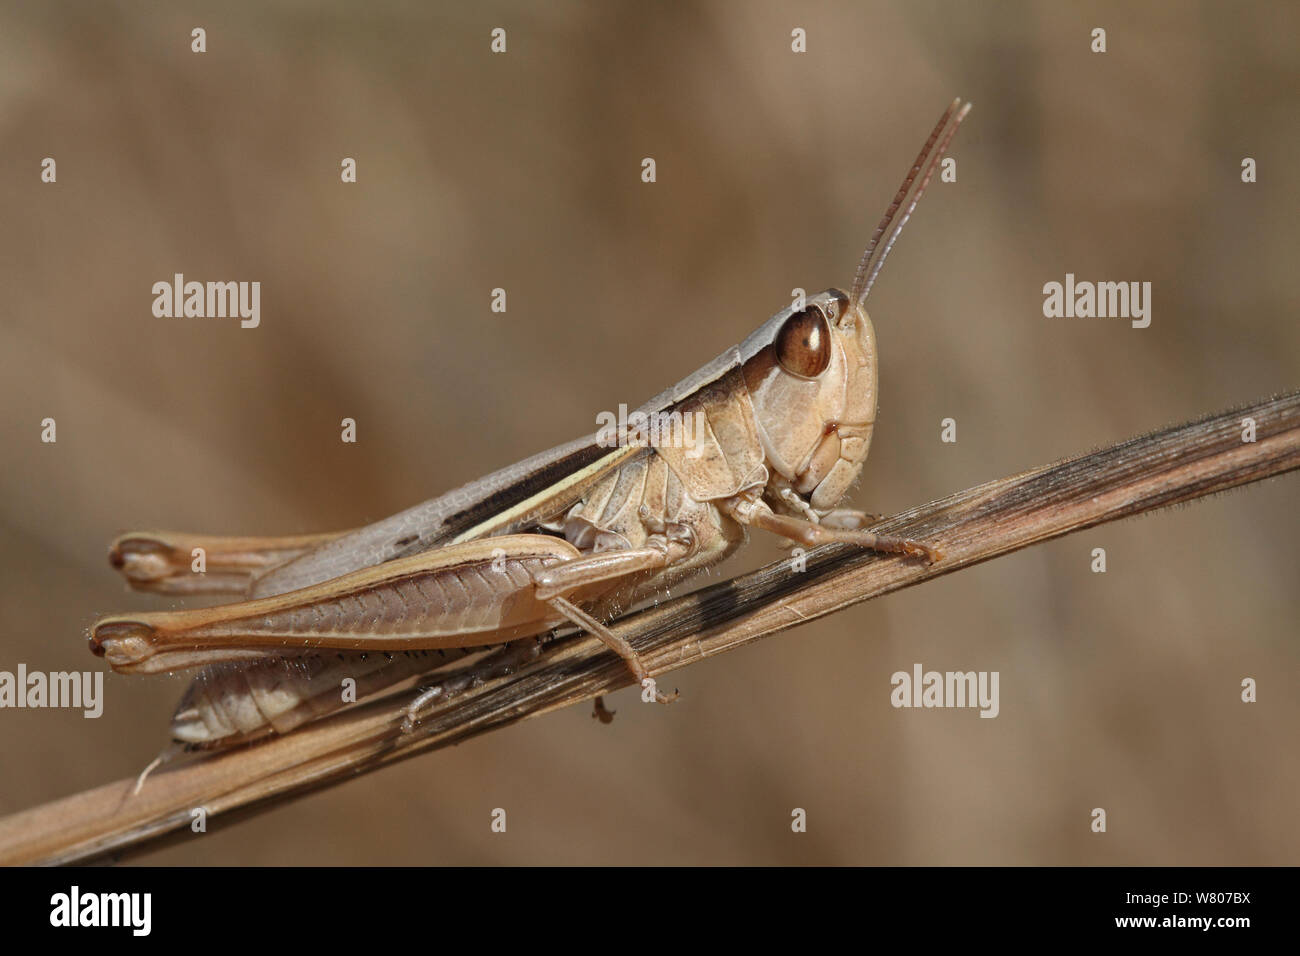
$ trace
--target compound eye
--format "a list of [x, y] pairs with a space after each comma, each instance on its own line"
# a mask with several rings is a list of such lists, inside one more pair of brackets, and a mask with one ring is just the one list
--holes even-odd
[[829, 366], [831, 355], [831, 345], [830, 330], [825, 317], [819, 308], [810, 306], [788, 318], [777, 335], [775, 346], [777, 360], [783, 369], [791, 374], [805, 378], [815, 378]]

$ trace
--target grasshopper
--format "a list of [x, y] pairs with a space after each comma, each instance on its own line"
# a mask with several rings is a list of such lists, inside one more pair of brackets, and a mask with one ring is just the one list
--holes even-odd
[[[797, 301], [768, 319], [744, 341], [641, 407], [642, 418], [668, 423], [651, 431], [638, 424], [561, 445], [361, 529], [333, 534], [278, 538], [224, 538], [149, 532], [124, 535], [113, 543], [109, 558], [135, 588], [176, 595], [235, 593], [245, 600], [201, 609], [117, 615], [100, 620], [92, 629], [90, 647], [120, 673], [148, 673], [203, 667], [173, 720], [173, 737], [190, 745], [210, 746], [289, 728], [334, 709], [340, 675], [352, 675], [367, 693], [436, 668], [449, 658], [504, 645], [499, 666], [508, 669], [548, 631], [569, 626], [588, 631], [623, 658], [647, 700], [672, 701], [656, 689], [636, 651], [604, 623], [625, 609], [725, 559], [757, 528], [807, 548], [835, 541], [933, 562], [942, 556], [923, 542], [872, 532], [870, 515], [839, 507], [867, 459], [877, 409], [877, 353], [865, 301], [898, 236], [916, 207], [970, 105], [954, 100], [931, 133], [867, 245], [849, 292], [833, 289]], [[195, 575], [189, 565], [196, 548], [206, 554], [206, 572]]]

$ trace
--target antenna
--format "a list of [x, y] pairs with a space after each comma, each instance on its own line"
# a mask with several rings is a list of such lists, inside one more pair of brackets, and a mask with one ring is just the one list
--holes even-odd
[[[874, 232], [857, 270], [850, 298], [858, 308], [864, 303], [890, 252], [925, 191], [958, 128], [973, 105], [969, 102], [962, 106], [958, 97], [949, 106], [930, 135], [890, 206]], [[878, 256], [874, 256], [881, 238], [888, 229], [922, 167], [926, 165], [928, 159], [929, 163], [924, 176], [901, 218], [894, 227]], [[935, 144], [955, 112], [956, 118], [935, 151]]]

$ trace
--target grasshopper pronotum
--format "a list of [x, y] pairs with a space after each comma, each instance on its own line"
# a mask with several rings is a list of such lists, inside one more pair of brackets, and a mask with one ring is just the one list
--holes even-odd
[[[838, 507], [866, 461], [877, 410], [877, 367], [874, 331], [863, 303], [970, 106], [955, 100], [936, 125], [865, 249], [849, 293], [834, 288], [782, 309], [742, 342], [642, 407], [641, 413], [667, 416], [665, 429], [623, 432], [614, 446], [594, 435], [554, 448], [358, 531], [295, 538], [211, 538], [160, 533], [127, 534], [114, 542], [110, 558], [136, 588], [176, 594], [233, 592], [246, 600], [204, 609], [113, 616], [94, 625], [90, 646], [120, 672], [143, 673], [205, 667], [173, 719], [173, 737], [190, 745], [211, 746], [290, 727], [337, 707], [339, 675], [351, 674], [368, 693], [439, 666], [446, 657], [531, 638], [568, 624], [589, 631], [622, 656], [651, 699], [672, 700], [654, 688], [634, 649], [603, 624], [613, 614], [727, 557], [745, 541], [747, 528], [761, 529], [806, 546], [838, 541], [934, 561], [941, 556], [922, 542], [872, 533], [868, 515]], [[192, 574], [189, 562], [194, 547], [206, 553], [207, 573]], [[683, 425], [690, 419], [704, 424], [691, 435]]]

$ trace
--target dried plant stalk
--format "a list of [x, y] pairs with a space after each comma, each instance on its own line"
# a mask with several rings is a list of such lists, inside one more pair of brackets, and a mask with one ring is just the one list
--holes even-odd
[[[652, 674], [659, 675], [863, 601], [1065, 534], [1277, 475], [1300, 467], [1300, 392], [1294, 392], [1141, 437], [1083, 456], [978, 486], [889, 518], [879, 528], [939, 546], [944, 560], [929, 567], [838, 545], [811, 551], [801, 572], [785, 561], [622, 618], [613, 628], [636, 648]], [[276, 739], [157, 771], [140, 794], [129, 796], [134, 780], [123, 780], [0, 819], [0, 863], [69, 863], [118, 856], [187, 832], [195, 808], [204, 807], [210, 817], [228, 820], [409, 757], [612, 691], [632, 682], [625, 665], [598, 640], [580, 635], [548, 645], [537, 659], [510, 675], [493, 679], [453, 697], [407, 734], [400, 729], [411, 694], [392, 694]], [[1254, 419], [1256, 441], [1243, 441], [1244, 418]]]

